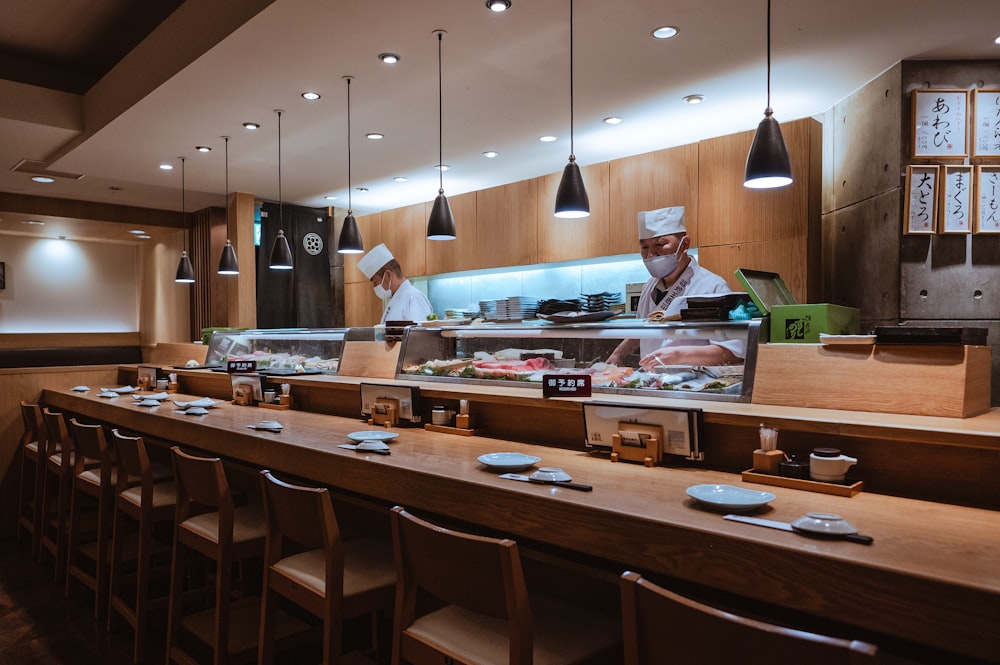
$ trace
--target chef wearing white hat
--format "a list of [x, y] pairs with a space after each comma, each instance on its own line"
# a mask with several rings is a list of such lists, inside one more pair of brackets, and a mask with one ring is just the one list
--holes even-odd
[[371, 281], [376, 295], [384, 301], [388, 301], [384, 308], [380, 323], [384, 325], [386, 321], [424, 321], [433, 310], [427, 297], [406, 279], [398, 262], [384, 244], [379, 244], [362, 257], [357, 265], [358, 269]]
[[[686, 234], [685, 209], [682, 205], [638, 213], [638, 233], [640, 252], [645, 266], [651, 277], [645, 284], [636, 308], [636, 318], [645, 319], [653, 312], [662, 311], [665, 317], [676, 315], [686, 306], [686, 296], [731, 292], [724, 279], [699, 265], [696, 258], [688, 253], [689, 239]], [[661, 345], [656, 339], [643, 340], [625, 339], [609, 357], [608, 363], [619, 365], [627, 355], [640, 348], [640, 365], [644, 370], [663, 365], [720, 365], [738, 361], [738, 357], [742, 357], [742, 348], [734, 348], [730, 342], [718, 343], [706, 340], [691, 346]]]

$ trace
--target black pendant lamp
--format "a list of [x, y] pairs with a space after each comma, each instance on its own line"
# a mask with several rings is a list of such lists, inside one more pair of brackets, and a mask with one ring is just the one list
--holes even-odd
[[[234, 247], [232, 245], [230, 239], [227, 238], [226, 243], [221, 254], [217, 272], [221, 275], [239, 275], [239, 270], [237, 258]], [[229, 209], [229, 192], [228, 169], [228, 148], [229, 136], [223, 136], [225, 143], [225, 173], [226, 195], [227, 227], [228, 229]]]
[[774, 119], [771, 104], [771, 0], [767, 1], [767, 106], [764, 113], [764, 118], [759, 124], [747, 159], [745, 171], [745, 187], [756, 189], [773, 188], [787, 186], [793, 182], [790, 159], [778, 122]]
[[590, 215], [589, 199], [585, 187], [580, 169], [576, 161], [574, 150], [574, 43], [573, 0], [570, 0], [570, 132], [571, 148], [568, 163], [565, 168], [556, 194], [554, 215], [560, 218], [582, 218]]
[[349, 200], [348, 211], [338, 239], [338, 253], [345, 254], [355, 254], [364, 252], [364, 248], [361, 234], [352, 210], [351, 160], [351, 117], [350, 92], [351, 76], [344, 76], [347, 82], [347, 114], [348, 180], [348, 190]]
[[282, 110], [276, 109], [275, 111], [278, 117], [278, 182], [279, 204], [279, 230], [270, 255], [269, 268], [277, 270], [291, 270], [293, 265], [292, 255], [288, 241], [284, 234], [283, 225], [282, 169], [281, 146], [281, 122]]
[[439, 106], [439, 158], [438, 162], [439, 178], [439, 191], [434, 203], [428, 220], [426, 237], [430, 240], [454, 240], [456, 236], [455, 224], [451, 209], [443, 190], [443, 117], [442, 64], [441, 53], [444, 30], [435, 30], [438, 40]]
[[[180, 283], [195, 283], [195, 275], [192, 264], [188, 256], [186, 249], [184, 249], [179, 261], [175, 277], [175, 282]], [[186, 210], [185, 191], [185, 157], [180, 157], [182, 168], [182, 205], [181, 209], [182, 227], [184, 230], [184, 244], [186, 248], [187, 233], [185, 215]]]

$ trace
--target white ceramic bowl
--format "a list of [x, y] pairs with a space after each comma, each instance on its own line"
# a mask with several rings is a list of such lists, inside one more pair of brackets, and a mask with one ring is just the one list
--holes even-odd
[[560, 468], [556, 467], [540, 467], [530, 476], [532, 479], [550, 482], [572, 481], [572, 477]]
[[815, 534], [837, 536], [856, 533], [857, 529], [844, 519], [841, 515], [828, 513], [810, 512], [792, 522], [792, 527], [799, 530]]
[[363, 440], [356, 445], [357, 450], [368, 451], [374, 451], [387, 450], [391, 447], [383, 441], [377, 440]]

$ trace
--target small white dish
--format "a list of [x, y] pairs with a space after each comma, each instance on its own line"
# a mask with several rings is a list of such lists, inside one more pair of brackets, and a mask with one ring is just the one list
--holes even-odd
[[157, 400], [153, 399], [144, 399], [135, 403], [138, 406], [149, 407], [153, 407], [160, 406], [161, 402]]
[[89, 386], [79, 385], [77, 386], [76, 386], [71, 389], [72, 391], [81, 392], [86, 392], [90, 390]]
[[361, 440], [356, 446], [356, 450], [365, 451], [382, 451], [389, 450], [389, 446], [384, 441], [378, 440]]
[[791, 523], [793, 528], [799, 530], [815, 534], [837, 536], [856, 533], [857, 529], [838, 514], [814, 512], [810, 512]]
[[211, 408], [222, 402], [220, 401], [209, 398], [202, 398], [191, 401], [181, 401], [173, 400], [173, 403], [178, 407], [182, 409], [186, 409], [194, 407], [197, 408]]
[[120, 394], [127, 394], [132, 393], [137, 391], [139, 389], [129, 385], [121, 387], [106, 389], [101, 389], [108, 392], [114, 392]]
[[820, 342], [825, 345], [874, 345], [876, 340], [876, 335], [839, 335], [820, 333], [819, 338]]
[[539, 467], [535, 472], [530, 475], [530, 479], [547, 482], [567, 482], [572, 480], [572, 477], [562, 469], [557, 467]]
[[186, 415], [204, 415], [209, 413], [207, 409], [203, 407], [193, 407], [186, 409], [180, 411]]
[[766, 505], [776, 498], [773, 493], [720, 484], [702, 484], [688, 487], [686, 493], [691, 497], [703, 503], [714, 507], [732, 512], [748, 511], [762, 507]]
[[526, 469], [539, 462], [541, 458], [535, 456], [514, 452], [499, 452], [481, 455], [476, 459], [481, 463], [490, 468], [507, 472]]
[[398, 433], [385, 430], [368, 430], [354, 432], [347, 434], [348, 438], [355, 442], [376, 441], [387, 441], [398, 437]]
[[107, 398], [115, 398], [120, 397], [118, 393], [105, 390], [98, 394], [98, 397]]
[[159, 401], [166, 400], [169, 395], [165, 392], [161, 392], [143, 396], [135, 394], [132, 395], [133, 399], [140, 400], [155, 400]]

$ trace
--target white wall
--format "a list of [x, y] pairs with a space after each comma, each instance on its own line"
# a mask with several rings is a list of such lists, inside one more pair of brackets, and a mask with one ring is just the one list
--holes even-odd
[[135, 332], [139, 330], [139, 289], [137, 248], [133, 245], [89, 242], [5, 235], [0, 237], [0, 261], [5, 262], [6, 288], [0, 291], [0, 333]]

